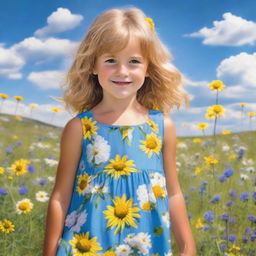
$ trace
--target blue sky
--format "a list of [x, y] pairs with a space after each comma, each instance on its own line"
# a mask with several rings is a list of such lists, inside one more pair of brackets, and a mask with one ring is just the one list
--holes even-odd
[[[256, 79], [256, 54], [255, 50], [256, 34], [256, 2], [252, 0], [243, 1], [233, 0], [219, 1], [202, 0], [190, 1], [148, 1], [140, 0], [136, 1], [110, 0], [106, 1], [94, 0], [55, 1], [45, 0], [12, 0], [1, 2], [0, 17], [0, 93], [7, 93], [10, 98], [3, 103], [2, 113], [14, 114], [15, 106], [14, 95], [20, 95], [25, 98], [20, 104], [17, 114], [24, 116], [30, 116], [29, 104], [36, 103], [40, 106], [32, 112], [34, 118], [48, 123], [52, 114], [50, 110], [53, 107], [62, 107], [59, 103], [53, 100], [51, 96], [61, 96], [59, 85], [61, 78], [71, 65], [72, 61], [72, 56], [94, 18], [105, 10], [116, 7], [131, 6], [141, 8], [143, 12], [154, 20], [157, 33], [170, 51], [174, 58], [173, 63], [184, 75], [184, 87], [191, 96], [191, 105], [189, 109], [174, 110], [172, 114], [178, 136], [193, 136], [201, 134], [195, 126], [200, 122], [207, 122], [210, 126], [205, 134], [212, 134], [213, 121], [205, 119], [205, 114], [208, 107], [215, 104], [215, 92], [208, 90], [208, 85], [212, 80], [221, 79], [227, 87], [220, 94], [219, 103], [225, 107], [225, 116], [218, 121], [217, 131], [220, 132], [224, 129], [230, 129], [235, 132], [249, 129], [248, 117], [244, 121], [244, 127], [240, 127], [240, 108], [239, 103], [244, 102], [248, 104], [244, 112], [256, 111], [255, 95]], [[55, 115], [54, 124], [62, 127], [72, 116], [63, 111]], [[255, 129], [255, 119], [252, 127]]]

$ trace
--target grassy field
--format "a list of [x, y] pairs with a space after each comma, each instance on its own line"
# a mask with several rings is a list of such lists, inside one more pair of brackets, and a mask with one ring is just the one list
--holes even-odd
[[[197, 137], [186, 137], [178, 138], [177, 155], [177, 168], [180, 182], [184, 196], [186, 200], [190, 223], [195, 239], [197, 247], [197, 255], [208, 256], [222, 255], [235, 256], [256, 256], [256, 178], [255, 143], [256, 135], [254, 131], [233, 134]], [[32, 120], [24, 118], [17, 120], [12, 116], [0, 114], [0, 256], [42, 256], [42, 246], [48, 198], [53, 187], [59, 154], [59, 144], [61, 129]], [[178, 255], [173, 233], [171, 237], [174, 255]], [[17, 209], [18, 203], [22, 207], [28, 209], [28, 213], [20, 213]], [[24, 167], [24, 170], [16, 170], [19, 164]], [[14, 168], [19, 175], [13, 172]]]

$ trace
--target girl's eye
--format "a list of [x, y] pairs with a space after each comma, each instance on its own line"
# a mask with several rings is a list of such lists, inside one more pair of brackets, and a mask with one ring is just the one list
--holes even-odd
[[137, 60], [134, 59], [130, 61], [134, 62], [132, 63], [141, 63]]
[[109, 59], [104, 62], [108, 62], [113, 63], [112, 61], [114, 61], [114, 59]]

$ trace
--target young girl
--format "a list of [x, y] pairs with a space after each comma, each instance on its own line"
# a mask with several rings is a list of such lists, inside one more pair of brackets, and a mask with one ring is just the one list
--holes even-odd
[[178, 181], [175, 164], [176, 137], [174, 124], [168, 115], [173, 106], [180, 107], [182, 100], [189, 104], [188, 94], [182, 89], [182, 75], [170, 64], [171, 56], [167, 49], [157, 36], [152, 19], [146, 17], [142, 11], [136, 8], [109, 9], [96, 18], [78, 49], [74, 62], [67, 76], [67, 86], [63, 99], [67, 107], [78, 114], [65, 125], [61, 140], [61, 150], [55, 185], [52, 192], [47, 215], [44, 245], [44, 256], [62, 256], [66, 255], [85, 256], [101, 255], [108, 256], [113, 255], [124, 256], [133, 255], [168, 256], [172, 255], [170, 233], [172, 228], [181, 256], [195, 256], [195, 247], [187, 216], [184, 199]]

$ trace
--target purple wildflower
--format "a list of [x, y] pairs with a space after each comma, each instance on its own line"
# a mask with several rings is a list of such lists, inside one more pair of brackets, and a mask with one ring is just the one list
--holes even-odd
[[232, 206], [234, 202], [235, 201], [231, 200], [227, 202], [226, 205], [227, 206]]
[[224, 182], [227, 180], [225, 176], [219, 176], [219, 181], [223, 183]]
[[236, 190], [230, 190], [229, 193], [230, 197], [235, 197], [236, 193]]
[[39, 184], [41, 185], [45, 185], [46, 184], [46, 180], [47, 179], [44, 178], [40, 179]]
[[232, 169], [228, 169], [224, 171], [224, 176], [229, 177], [233, 175], [234, 171]]
[[23, 185], [19, 190], [19, 194], [22, 195], [24, 195], [28, 193], [28, 187], [27, 187]]
[[214, 218], [214, 213], [210, 211], [207, 211], [204, 215], [204, 219], [209, 222], [213, 222]]
[[244, 192], [240, 194], [240, 200], [243, 201], [248, 201], [249, 197], [249, 193], [248, 192]]
[[228, 240], [232, 242], [235, 242], [237, 238], [236, 235], [231, 234], [228, 236]]
[[210, 199], [210, 203], [218, 203], [216, 202], [220, 201], [221, 197], [219, 195], [215, 195], [211, 201]]
[[0, 187], [0, 195], [7, 195], [8, 193], [4, 188]]
[[28, 165], [28, 168], [27, 166], [29, 173], [34, 173], [35, 171], [35, 169], [33, 165]]

